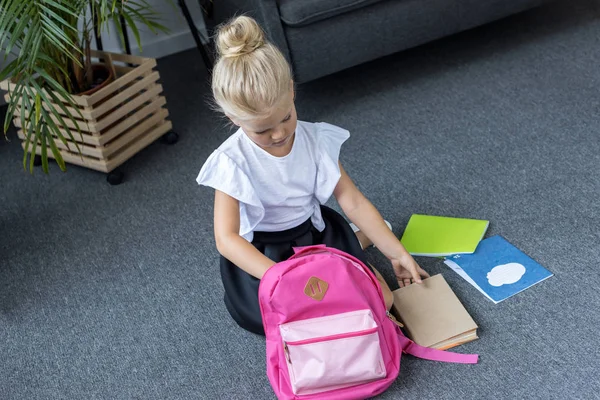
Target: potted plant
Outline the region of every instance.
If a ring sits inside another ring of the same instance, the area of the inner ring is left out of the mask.
[[[140,48],[141,43],[138,25],[147,26],[154,34],[167,29],[159,23],[159,17],[146,0],[0,0],[0,47],[5,57],[12,53],[15,58],[0,73],[1,88],[8,92],[5,97],[8,105],[4,126],[5,136],[11,121],[18,127],[24,150],[23,165],[33,171],[37,153],[40,158],[44,172],[48,173],[48,156],[54,158],[62,171],[66,170],[66,161],[109,173],[128,158],[171,128],[170,122],[166,121],[167,111],[160,108],[166,101],[159,95],[163,88],[157,84],[158,72],[151,70],[157,64],[153,59],[91,51],[92,34],[98,35],[109,30],[111,20],[115,22],[114,27],[123,42],[125,38],[121,21],[131,30]],[[140,127],[143,123],[147,129],[143,133]],[[134,142],[145,143],[131,148]],[[154,109],[146,107],[154,102]],[[109,142],[113,147],[107,151]],[[157,103],[158,96],[163,99]]]

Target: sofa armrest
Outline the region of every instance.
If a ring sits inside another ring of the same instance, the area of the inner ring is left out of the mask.
[[[291,59],[281,20],[278,6],[276,0],[213,0],[213,14],[207,18],[207,25],[210,36],[214,36],[216,26],[235,16],[244,15],[254,17],[265,31],[269,40],[279,48],[290,64]]]

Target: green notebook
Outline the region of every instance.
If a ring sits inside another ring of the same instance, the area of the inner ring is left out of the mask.
[[[411,255],[422,256],[444,256],[458,254],[469,254],[474,252],[487,230],[490,221],[471,219],[413,214],[408,223],[400,241]]]

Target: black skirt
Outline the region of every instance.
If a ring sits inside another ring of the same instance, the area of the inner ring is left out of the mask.
[[[299,226],[282,232],[254,232],[253,245],[270,259],[276,262],[287,260],[293,253],[293,247],[321,244],[347,252],[367,264],[365,255],[358,240],[347,221],[337,212],[325,206],[320,206],[325,225],[325,229],[321,232],[314,228],[310,219]],[[221,276],[225,291],[224,301],[227,309],[239,326],[253,333],[264,335],[262,320],[258,300],[258,290],[260,280],[252,276],[221,256],[220,262]]]

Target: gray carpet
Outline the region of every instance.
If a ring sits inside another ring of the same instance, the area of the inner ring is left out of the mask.
[[[480,339],[456,350],[481,354],[481,363],[473,366],[444,364],[403,357],[401,375],[382,399],[600,399],[598,335],[599,331],[600,189],[599,91],[600,87],[600,8],[595,1],[566,2],[551,4],[447,39],[364,65],[298,88],[298,111],[301,119],[339,124],[354,133],[341,154],[348,172],[400,234],[412,212],[490,219],[489,235],[500,234],[552,271],[556,276],[496,306],[434,258],[417,259],[431,273],[442,273],[480,326]],[[195,50],[160,59],[159,66],[174,126],[182,138],[174,147],[156,143],[125,164],[126,182],[111,188],[99,173],[72,166],[65,175],[54,167],[48,177],[38,170],[32,177],[21,169],[21,151],[13,132],[10,144],[0,139],[0,399],[273,399],[266,376],[263,338],[239,330],[225,311],[212,232],[212,192],[195,184],[195,177],[205,158],[228,134],[224,121],[206,108],[207,75]],[[382,256],[370,250],[372,260],[382,265]]]

